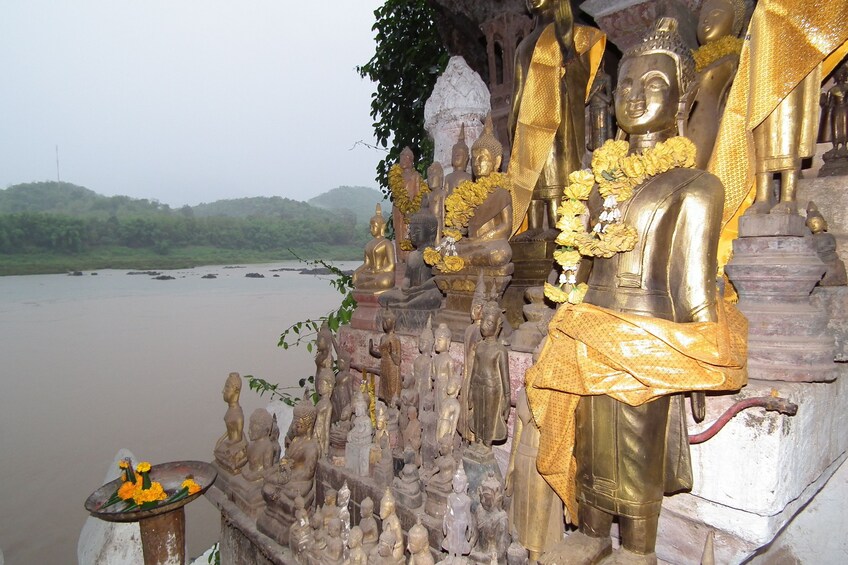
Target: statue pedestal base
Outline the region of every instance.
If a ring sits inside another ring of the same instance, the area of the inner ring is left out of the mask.
[[[265,502],[262,496],[262,488],[264,481],[260,480],[254,482],[248,481],[241,475],[236,475],[230,479],[228,486],[231,498],[242,511],[253,519],[256,519],[261,514],[265,507]]]
[[[513,252],[512,260],[514,265],[514,271],[512,279],[503,296],[502,306],[506,309],[507,319],[514,328],[518,328],[525,320],[523,313],[523,307],[525,303],[525,292],[529,287],[542,286],[547,279],[554,264],[553,255],[556,245],[554,241],[509,241]]]
[[[434,277],[439,288],[446,297],[444,307],[436,314],[435,324],[444,323],[451,329],[453,341],[462,341],[466,327],[471,323],[470,312],[472,302],[478,281],[481,276],[485,287],[485,300],[500,300],[505,290],[511,281],[514,268],[513,263],[500,267],[467,267],[455,273],[437,275]]]
[[[848,151],[844,150],[838,151],[832,149],[826,152],[822,156],[824,164],[820,169],[818,175],[819,177],[840,176],[848,175]]]
[[[378,301],[380,294],[367,291],[360,291],[354,290],[352,294],[357,303],[357,305],[352,315],[350,323],[351,327],[358,329],[376,331],[382,330],[378,325],[378,317],[381,307]]]
[[[462,460],[462,464],[468,480],[468,487],[467,491],[473,502],[472,508],[476,508],[476,506],[479,502],[479,494],[478,489],[489,473],[493,474],[503,485],[503,476],[494,456],[492,449],[481,444],[477,443],[473,443],[464,450]]]
[[[234,500],[232,492],[231,485],[235,480],[236,478],[240,478],[240,473],[233,474],[228,467],[224,466],[217,460],[212,462],[213,465],[218,472],[218,476],[215,484],[231,501]]]
[[[828,314],[810,303],[810,293],[826,269],[818,256],[811,236],[760,235],[782,229],[793,233],[799,231],[798,226],[803,227],[803,219],[794,215],[763,215],[742,217],[740,221],[740,238],[733,242],[734,256],[725,268],[739,295],[738,308],[749,320],[748,355],[748,371],[750,379],[802,382],[816,382],[832,380],[834,376],[834,338],[827,333]]]

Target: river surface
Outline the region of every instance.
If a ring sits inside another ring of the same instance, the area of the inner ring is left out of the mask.
[[[329,285],[327,277],[270,271],[275,268],[301,266],[292,262],[272,265],[250,265],[243,268],[208,267],[164,272],[176,280],[159,281],[144,275],[126,275],[127,271],[100,271],[82,276],[52,275],[0,277],[0,486],[0,545],[8,565],[76,563],[77,538],[87,516],[82,503],[99,485],[119,448],[127,447],[140,459],[156,463],[182,459],[211,460],[215,441],[224,431],[223,417],[227,408],[220,394],[228,372],[235,371],[290,386],[315,371],[311,355],[303,347],[286,350],[276,347],[280,332],[295,321],[325,314],[339,304],[342,296]],[[202,497],[186,507],[189,557],[199,554],[217,540],[220,521],[214,507]],[[254,408],[267,404],[244,384],[240,400],[247,419]],[[245,278],[247,272],[263,273],[266,278]],[[200,278],[207,273],[217,273],[215,280]]]

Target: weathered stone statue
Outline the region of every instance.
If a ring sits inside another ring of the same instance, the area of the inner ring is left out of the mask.
[[[475,439],[469,425],[470,418],[469,389],[474,356],[477,344],[482,340],[480,329],[483,307],[485,303],[485,287],[482,272],[477,281],[470,311],[471,323],[465,329],[463,338],[464,352],[464,364],[462,374],[462,384],[459,397],[461,406],[460,417],[458,423],[458,430],[464,439],[471,442]]]
[[[335,378],[331,368],[329,373],[323,373],[320,377],[316,377],[316,387],[319,394],[320,398],[316,406],[317,414],[314,435],[319,448],[319,457],[323,459],[329,456],[329,446],[330,432],[333,409],[331,398],[333,390]]]
[[[251,414],[249,426],[249,434],[251,441],[247,449],[247,465],[242,468],[242,475],[245,480],[253,482],[263,480],[267,471],[273,468],[275,463],[273,459],[274,449],[270,437],[273,420],[271,414],[263,408],[258,408]]]
[[[380,205],[378,204],[374,215],[370,221],[370,230],[373,239],[366,244],[364,255],[364,263],[353,272],[353,286],[358,290],[381,292],[392,288],[395,283],[395,276],[396,258],[393,243],[385,237],[386,222],[383,217]]]
[[[324,559],[327,546],[327,533],[325,529],[320,508],[310,517],[310,524],[314,533],[312,534],[313,540],[312,546],[307,551],[307,565],[322,565]]]
[[[243,431],[244,423],[244,414],[239,402],[240,392],[242,384],[240,375],[234,372],[229,374],[222,392],[224,401],[229,405],[224,417],[226,431],[217,441],[214,452],[216,465],[221,469],[233,475],[239,474],[240,470],[247,462],[247,442],[244,437]]]
[[[698,40],[701,46],[694,54],[697,74],[696,78],[695,97],[686,127],[686,134],[695,144],[697,150],[696,157],[696,168],[705,169],[712,153],[730,87],[735,77],[739,63],[742,41],[739,37],[745,22],[745,0],[707,0],[701,5],[697,30]]]
[[[437,227],[437,231],[434,240],[435,245],[440,243],[442,238],[442,230],[444,225],[445,207],[445,200],[447,193],[445,186],[443,166],[437,161],[435,161],[427,168],[427,181],[430,188],[430,193],[427,207],[436,219]],[[422,210],[424,207],[424,199],[422,199]]]
[[[379,539],[379,531],[377,523],[373,513],[374,511],[374,502],[370,497],[366,497],[360,504],[360,521],[358,525],[362,532],[363,536],[363,549],[365,553],[370,555],[377,546]]]
[[[333,391],[331,397],[333,408],[333,413],[332,422],[335,423],[341,419],[341,415],[345,407],[349,407],[351,403],[354,390],[353,380],[350,369],[351,356],[336,340],[330,332],[330,338],[336,353],[338,370],[335,376]]]
[[[451,333],[446,324],[440,324],[435,333],[435,348],[436,354],[433,360],[432,371],[434,387],[435,409],[437,416],[441,413],[441,406],[443,401],[446,397],[446,389],[448,381],[452,378],[454,373],[453,364],[449,351],[451,340]]]
[[[445,536],[441,546],[448,554],[450,559],[456,560],[470,553],[476,538],[476,531],[473,514],[471,510],[471,499],[466,492],[468,484],[463,467],[459,466],[453,479],[453,491],[448,498],[448,507],[443,520],[443,532]]]
[[[378,544],[374,551],[371,553],[368,561],[369,565],[403,565],[403,558],[398,559],[394,554],[393,548],[396,544],[396,536],[393,530],[385,530],[380,534]]]
[[[403,433],[403,441],[404,449],[410,449],[414,453],[416,466],[421,466],[422,426],[421,422],[418,420],[417,409],[414,405],[408,408],[408,421]]]
[[[345,467],[363,478],[369,476],[369,462],[373,431],[372,423],[368,413],[368,407],[361,393],[355,396],[353,401],[355,413],[353,420],[353,426],[347,436],[347,442],[345,448]]]
[[[818,285],[823,286],[841,286],[848,283],[848,277],[844,263],[837,254],[835,237],[827,232],[828,227],[826,221],[813,201],[809,201],[806,213],[806,224],[812,233],[816,248],[817,254],[826,267],[825,273]]]
[[[380,374],[378,398],[390,406],[396,406],[399,400],[401,385],[400,371],[401,355],[401,347],[400,340],[395,333],[395,316],[391,309],[387,309],[382,311],[382,325],[385,335],[382,337],[378,348],[374,347],[373,340],[369,338],[368,347],[371,355],[380,359]]]
[[[344,550],[346,559],[349,553],[348,550],[351,526],[350,503],[351,494],[346,479],[337,494],[337,502],[339,517],[342,527],[342,531],[341,535],[345,550]]]
[[[312,435],[317,411],[309,399],[303,399],[295,406],[293,414],[293,424],[295,435],[275,471],[267,475],[262,491],[267,506],[257,521],[258,529],[282,545],[288,542],[290,525],[294,522],[294,500],[299,496],[303,498],[307,508],[314,504],[314,478],[319,456],[319,448]]]
[[[432,318],[428,317],[426,325],[419,335],[418,346],[420,353],[413,362],[413,368],[412,372],[418,387],[419,413],[422,412],[422,406],[424,401],[424,397],[432,392],[433,384],[432,364],[434,352],[435,338],[432,329]]]
[[[422,428],[421,451],[421,458],[424,469],[428,471],[431,469],[438,454],[438,445],[435,438],[438,415],[435,412],[435,392],[431,390],[424,397],[421,404],[422,408],[419,418]]]
[[[403,454],[404,465],[398,476],[393,479],[392,484],[392,489],[399,503],[403,506],[409,509],[418,509],[423,503],[423,495],[419,473],[415,460],[416,456],[415,452],[410,449],[406,449]]]
[[[305,508],[305,503],[303,497],[299,496],[294,500],[295,508],[295,523],[290,527],[289,547],[295,555],[298,562],[305,563],[306,559],[306,553],[311,546],[313,541],[313,531],[310,525],[308,514]]]
[[[374,438],[370,454],[371,475],[377,485],[382,486],[386,486],[390,485],[393,477],[393,465],[392,450],[390,442],[389,433],[387,428],[388,412],[386,407],[382,402],[378,402],[376,410],[376,426]]]
[[[510,346],[513,351],[533,352],[547,333],[547,326],[555,311],[545,301],[543,286],[533,286],[526,289],[524,295],[527,302],[522,309],[525,320],[510,337]]]
[[[453,442],[445,438],[438,444],[439,454],[434,463],[435,471],[424,484],[427,495],[425,510],[428,515],[439,519],[444,516],[448,497],[452,491],[451,483],[459,465],[453,453]]]
[[[401,174],[401,193],[398,193],[393,185],[391,173],[389,180],[389,184],[392,191],[394,204],[392,214],[397,246],[408,237],[408,222],[411,215],[418,211],[418,207],[414,204],[424,184],[423,179],[414,166],[415,158],[413,151],[408,147],[404,147],[399,156],[399,163]],[[397,254],[401,261],[405,261],[407,252],[398,247]]]
[[[327,546],[322,559],[322,564],[335,565],[340,565],[345,562],[344,554],[345,548],[344,542],[342,538],[342,524],[338,517],[329,520],[327,527]]]
[[[408,417],[409,409],[413,407],[417,408],[419,405],[419,397],[418,384],[415,380],[414,372],[408,372],[403,378],[403,387],[401,391],[401,405],[399,417],[399,424],[402,435],[405,430],[408,422]]]
[[[605,42],[598,30],[573,24],[571,4],[563,0],[541,0],[527,4],[536,19],[535,28],[521,41],[516,49],[512,104],[509,126],[513,147],[509,173],[513,180],[513,196],[514,218],[510,223],[510,234],[520,226],[526,213],[529,229],[517,237],[527,240],[555,239],[556,212],[569,174],[580,168],[585,149],[585,107],[588,87],[600,61]]]
[[[509,546],[507,552],[507,565],[530,565],[530,560],[527,549],[519,542],[517,532],[513,530],[511,533],[511,537],[512,541]]]
[[[731,336],[726,351],[744,349],[744,319],[716,298],[717,245],[725,196],[720,180],[702,171],[679,166],[657,173],[634,187],[632,197],[618,204],[623,225],[635,227],[638,236],[631,251],[613,252],[609,258],[595,257],[583,304],[560,306],[550,325],[548,338],[537,363],[526,372],[527,396],[541,434],[537,467],[567,505],[570,516],[579,515],[579,530],[568,536],[563,545],[541,557],[541,563],[593,563],[611,551],[609,533],[614,515],[619,517],[622,548],[615,559],[636,563],[657,563],[654,551],[662,494],[691,487],[692,478],[682,396],[668,393],[712,389],[735,389],[745,383],[744,357],[733,353],[707,368],[686,361],[712,347],[702,336]],[[677,114],[694,77],[694,63],[673,19],[661,18],[645,40],[626,52],[621,61],[615,99],[618,126],[629,135],[629,154],[636,155],[675,135]],[[657,369],[664,366],[675,367],[683,364],[690,368],[685,375]],[[572,449],[576,463],[576,485],[569,480]],[[680,146],[681,152],[693,149],[683,140],[660,147]],[[541,512],[530,527],[548,527]],[[575,317],[580,317],[579,330],[571,333]],[[639,348],[650,348],[651,353],[639,355]],[[600,211],[593,205],[593,224]],[[660,385],[646,386],[641,378]],[[686,339],[668,338],[686,333]]]
[[[588,95],[589,100],[590,132],[588,148],[591,152],[602,146],[605,141],[614,137],[615,133],[611,77],[601,69],[598,69]]]
[[[273,465],[276,465],[279,461],[281,457],[282,447],[280,444],[280,439],[281,431],[279,427],[276,414],[273,413],[271,431],[269,435],[272,446],[272,459]]]
[[[434,565],[435,562],[430,551],[429,545],[428,530],[421,524],[420,515],[415,525],[410,528],[408,535],[407,549],[409,550],[410,556],[407,565]]]
[[[506,562],[507,552],[510,541],[508,518],[507,514],[503,507],[503,487],[499,480],[490,473],[478,489],[480,503],[475,512],[477,527],[477,540],[472,553],[472,558],[479,562],[486,562],[493,555],[497,557],[496,562],[502,563]]]
[[[457,398],[460,386],[460,382],[458,378],[451,377],[448,381],[446,389],[446,397],[442,400],[441,410],[437,424],[436,435],[436,441],[440,442],[444,437],[449,441],[454,441],[457,427],[457,423],[461,409],[460,404]]]
[[[834,73],[834,85],[822,97],[821,104],[823,108],[819,138],[818,142],[832,142],[833,147],[823,155],[825,163],[818,176],[839,175],[848,174],[848,62],[843,62]]]
[[[395,500],[390,488],[387,487],[380,504],[380,516],[382,523],[382,528],[383,532],[391,531],[394,536],[394,543],[392,547],[392,556],[401,563],[404,556],[403,533],[399,519],[396,514]]]
[[[351,528],[349,542],[349,553],[350,565],[368,565],[368,555],[363,547],[363,532],[359,526],[355,526]]]
[[[409,239],[413,248],[407,256],[404,277],[397,288],[391,289],[380,295],[379,302],[384,308],[390,308],[399,315],[399,327],[407,331],[416,331],[422,327],[430,315],[441,306],[442,296],[433,279],[432,267],[423,260],[423,252],[425,248],[434,246],[437,236],[438,220],[428,207],[423,208],[411,216],[409,227]]]
[[[539,473],[536,467],[536,460],[538,453],[540,434],[534,420],[527,400],[526,389],[522,388],[517,393],[516,407],[511,454],[505,481],[505,493],[510,498],[509,515],[510,523],[515,532],[516,540],[529,551],[531,561],[536,561],[546,551],[551,548],[562,539],[564,526],[562,501]]]
[[[451,159],[452,170],[445,178],[445,187],[447,195],[450,195],[456,187],[464,181],[473,179],[472,175],[467,171],[469,158],[469,149],[465,137],[465,126],[463,122],[457,141],[452,148]]]
[[[471,408],[470,429],[475,434],[475,441],[489,447],[496,441],[504,440],[507,434],[506,425],[510,404],[510,386],[507,348],[498,340],[502,322],[502,310],[495,301],[489,301],[484,305],[480,329],[483,340],[476,346],[470,381],[469,402]]]

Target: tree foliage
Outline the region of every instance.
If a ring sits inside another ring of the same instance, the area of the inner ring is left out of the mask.
[[[378,143],[385,147],[391,146],[386,157],[378,163],[376,181],[388,195],[387,178],[389,167],[398,160],[401,149],[405,146],[411,147],[416,154],[421,165],[432,162],[434,147],[424,131],[424,106],[433,89],[437,78],[443,72],[449,57],[435,26],[433,10],[425,0],[387,0],[384,4],[374,12],[376,21],[372,29],[375,33],[375,53],[367,63],[357,68],[358,72],[376,83],[376,91],[372,94],[371,117],[375,120],[373,126]]]

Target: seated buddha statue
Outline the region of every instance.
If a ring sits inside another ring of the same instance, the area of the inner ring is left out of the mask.
[[[510,193],[502,187],[494,187],[483,202],[476,206],[467,226],[467,236],[462,238],[456,245],[457,254],[464,259],[466,265],[487,266],[503,266],[509,263],[512,257],[512,251],[508,241],[512,231],[512,199]],[[499,170],[502,161],[503,151],[502,145],[493,134],[493,127],[490,115],[486,121],[483,134],[472,145],[472,166],[475,182],[480,182]],[[451,198],[458,199],[461,188],[457,187],[445,205],[450,209]]]
[[[316,410],[310,399],[303,399],[293,409],[293,426],[295,435],[286,449],[285,454],[275,471],[268,474],[262,492],[267,507],[257,521],[257,528],[282,545],[288,544],[290,527],[294,521],[295,499],[299,496],[304,499],[306,507],[312,507],[315,498],[314,479],[318,461],[319,449],[312,435],[316,414]]]
[[[385,237],[386,222],[382,214],[381,206],[377,204],[375,214],[370,221],[370,231],[373,239],[366,244],[364,252],[364,263],[353,272],[353,285],[355,289],[378,292],[384,291],[393,288],[395,281],[395,272],[396,260],[394,247],[391,241]]]

